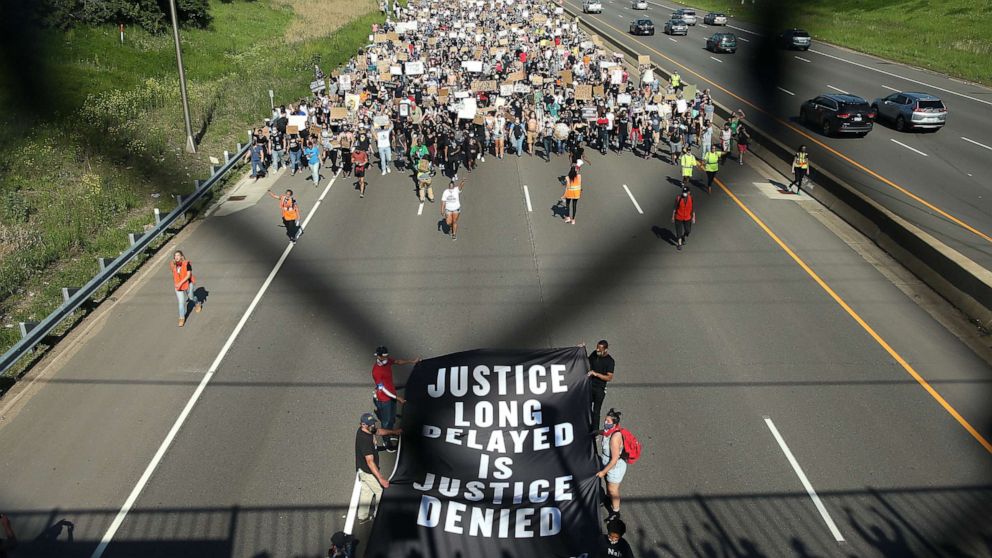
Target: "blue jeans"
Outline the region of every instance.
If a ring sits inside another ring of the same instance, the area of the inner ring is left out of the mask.
[[[302,164],[301,159],[302,155],[302,151],[289,151],[290,159],[290,168],[294,173],[298,170],[302,170]]]
[[[380,147],[379,152],[381,171],[385,173],[391,160],[391,147]]]
[[[188,310],[188,303],[192,301],[194,305],[200,303],[196,297],[193,284],[190,284],[186,290],[176,290],[176,294],[178,301],[179,317],[183,319],[186,317]]]
[[[397,411],[397,401],[394,399],[389,399],[388,401],[384,402],[375,399],[375,403],[376,413],[380,420],[382,427],[386,429],[390,429],[394,428]]]
[[[272,158],[276,173],[282,166],[286,166],[283,160],[283,150],[274,150]]]
[[[251,177],[255,177],[259,174],[265,172],[265,167],[261,160],[251,159]]]
[[[320,163],[318,159],[318,162],[309,164],[309,167],[311,171],[312,175],[312,180],[315,186],[319,183],[319,177]]]
[[[514,151],[518,157],[520,157],[523,149],[522,144],[523,146],[524,136],[522,136],[518,139],[511,133],[511,139]]]

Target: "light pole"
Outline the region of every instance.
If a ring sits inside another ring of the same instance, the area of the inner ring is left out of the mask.
[[[185,76],[179,35],[177,13],[175,0],[169,0],[174,39],[176,50],[176,54],[180,83],[180,88],[186,134],[187,135],[186,150],[191,153],[196,153],[196,148],[192,132],[187,93]]]

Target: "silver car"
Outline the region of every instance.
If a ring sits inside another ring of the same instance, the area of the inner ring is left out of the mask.
[[[664,28],[664,32],[669,35],[688,35],[689,26],[683,20],[673,19],[666,22]]]
[[[872,105],[877,115],[876,120],[884,120],[893,124],[898,131],[902,132],[914,129],[930,130],[935,131],[945,125],[948,112],[946,107],[938,97],[926,93],[912,92],[898,92],[885,97],[876,99]]]
[[[713,26],[727,25],[728,20],[725,14],[717,12],[709,12],[704,16],[703,23],[707,25],[715,25]]]
[[[684,21],[687,25],[691,26],[695,26],[697,22],[696,19],[696,14],[695,10],[691,9],[683,9],[676,9],[671,18],[672,20],[678,19]]]
[[[631,8],[635,10],[648,10],[648,4],[646,0],[634,0],[632,3]]]

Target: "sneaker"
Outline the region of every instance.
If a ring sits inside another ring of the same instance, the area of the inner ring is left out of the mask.
[[[683,247],[684,246],[680,243],[676,245],[678,251],[681,251]]]
[[[179,318],[178,321],[178,327],[183,327],[185,323],[185,319],[183,318]]]
[[[619,511],[611,510],[608,515],[606,521],[607,522],[620,518],[620,513]]]
[[[458,175],[456,172],[453,176],[452,180],[457,181],[458,179]]]
[[[391,173],[391,168],[389,167],[387,167],[386,174]]]
[[[202,303],[197,302],[194,308],[194,310],[196,313],[200,313],[202,309]]]
[[[455,241],[457,239],[455,234],[451,236],[452,241]]]
[[[485,162],[485,158],[483,157],[480,158],[481,162]]]
[[[360,198],[364,198],[365,196],[364,192],[363,194],[362,192],[360,195]]]

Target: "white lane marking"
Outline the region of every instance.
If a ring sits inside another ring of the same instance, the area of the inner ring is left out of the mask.
[[[968,138],[966,137],[961,137],[961,139],[965,141],[984,148],[992,151],[992,147],[989,146]]]
[[[698,24],[699,27],[704,28],[708,28],[708,26],[704,24]]]
[[[622,184],[623,187],[638,213],[643,215],[643,211],[637,201],[634,197],[632,193],[626,184]]]
[[[794,55],[794,58],[804,62],[811,63],[811,61],[805,58],[797,56]]]
[[[779,86],[779,87],[776,88],[786,93],[791,96],[795,96],[795,93],[794,93]]]
[[[669,40],[673,42],[678,42],[677,40],[671,37],[668,37]]]
[[[101,558],[147,483],[162,459],[190,413],[253,312],[296,244],[289,242],[282,254],[260,288],[216,357],[194,392],[189,399],[123,505],[92,554],[90,558]],[[339,175],[335,174],[301,226],[303,230],[314,215]]]
[[[529,190],[526,184],[523,187],[528,212],[533,212],[531,200],[529,193]]]
[[[829,84],[825,86],[836,91],[843,94],[848,94],[848,92],[842,89],[836,87]]]
[[[357,470],[355,476],[355,481],[344,528],[343,529],[343,533],[350,535],[353,533],[354,525],[357,514],[357,509],[360,499],[361,486]]]
[[[844,542],[845,540],[830,515],[803,471],[801,467],[772,421],[769,417],[764,417],[764,421],[800,480],[821,516],[834,538],[838,542]]]
[[[867,65],[848,60],[816,50],[811,49],[810,52],[854,65],[863,68],[871,70],[893,77],[905,80],[916,84],[921,85],[947,93],[988,105],[992,106],[992,101],[985,100],[977,98],[961,93],[940,87],[883,70]]]
[[[746,38],[742,37],[737,37],[738,40],[745,42],[750,42],[750,40]]]
[[[746,29],[727,24],[727,27],[739,30],[759,37],[764,36],[760,33],[759,33]]]
[[[617,14],[618,19],[619,18],[623,18],[623,15],[621,14]]]
[[[890,138],[890,142],[891,141],[899,145],[917,153],[925,157],[929,155],[921,151],[903,143],[893,138]]]
[[[422,215],[424,206],[424,202],[420,202],[418,209],[417,215],[420,216]]]
[[[899,90],[895,88],[893,88],[883,84],[879,84],[882,85],[880,86],[891,91],[895,92],[899,92]]]
[[[713,56],[710,56],[711,59],[716,61],[720,63],[723,63],[722,60],[719,59]]]

